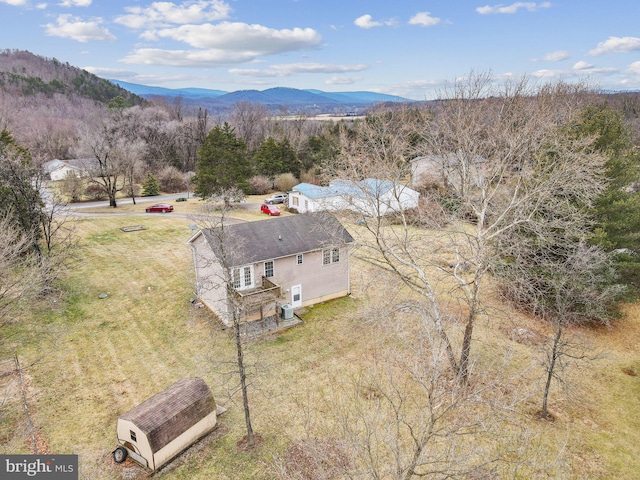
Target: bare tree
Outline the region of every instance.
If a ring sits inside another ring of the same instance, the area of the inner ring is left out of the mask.
[[[510,355],[506,351],[489,370],[476,373],[478,381],[463,386],[451,372],[446,352],[447,346],[426,321],[409,324],[408,320],[429,314],[419,302],[401,300],[402,288],[394,289],[390,276],[384,276],[386,291],[391,298],[389,302],[379,298],[372,304],[367,303],[352,321],[359,321],[375,332],[371,337],[385,339],[367,344],[366,365],[354,370],[347,367],[331,375],[331,388],[323,394],[302,389],[299,394],[297,415],[304,426],[306,437],[294,442],[284,455],[276,458],[274,469],[281,479],[315,478],[388,479],[504,478],[517,477],[534,478],[547,468],[551,468],[560,476],[564,473],[563,466],[556,463],[557,457],[544,447],[538,447],[536,434],[523,425],[517,426],[520,418],[518,412],[529,397],[519,386],[518,376],[512,378],[504,371]]]
[[[395,274],[423,301],[435,328],[445,343],[450,363],[462,383],[467,383],[474,326],[485,313],[482,301],[485,279],[498,255],[497,244],[505,234],[523,224],[536,223],[537,216],[561,188],[568,195],[598,195],[604,159],[589,148],[589,139],[575,139],[563,130],[578,112],[588,91],[581,86],[546,85],[536,90],[530,89],[526,81],[505,84],[501,90],[495,89],[489,75],[473,76],[455,85],[432,110],[406,109],[387,112],[368,117],[355,125],[355,132],[345,130],[342,137],[342,152],[333,175],[355,181],[369,177],[381,179],[399,185],[410,180],[410,159],[417,153],[430,162],[443,187],[428,193],[449,212],[448,227],[430,232],[424,231],[430,219],[403,209],[399,194],[395,215],[370,215],[363,217],[360,256],[366,261]],[[449,315],[458,318],[464,326],[459,347],[453,346],[451,331],[447,330]],[[379,192],[362,191],[360,197],[367,200],[370,213],[384,201]],[[448,296],[441,295],[442,288],[447,288]]]
[[[254,153],[265,138],[265,129],[269,115],[267,108],[262,105],[245,102],[239,102],[234,107],[233,111],[230,116],[229,123],[235,128],[238,135],[246,144],[249,152]]]
[[[219,301],[224,303],[231,324],[233,339],[236,351],[235,368],[237,379],[230,391],[230,398],[239,390],[241,394],[246,428],[246,442],[249,447],[255,446],[256,436],[252,426],[249,396],[249,387],[248,368],[245,353],[245,343],[246,339],[243,333],[243,318],[242,311],[244,306],[241,298],[237,293],[236,276],[241,274],[234,267],[232,260],[243,249],[242,242],[237,239],[232,240],[228,231],[230,223],[228,215],[231,204],[230,199],[245,195],[240,190],[232,189],[221,191],[207,199],[207,203],[202,213],[196,219],[202,230],[206,230],[208,241],[202,250],[194,246],[194,260],[212,272],[209,276],[205,277],[200,276],[197,280],[200,288],[204,288],[218,292]]]
[[[585,362],[596,359],[598,355],[585,346],[583,342],[575,342],[567,332],[567,327],[591,324],[608,324],[613,313],[614,302],[618,299],[623,291],[622,286],[614,284],[616,274],[613,265],[613,257],[599,247],[588,244],[591,223],[587,211],[565,199],[552,207],[545,217],[546,222],[555,224],[555,228],[537,229],[533,232],[527,228],[515,229],[500,242],[504,246],[502,258],[493,267],[504,298],[519,308],[534,314],[550,325],[552,333],[543,346],[545,376],[540,417],[551,418],[548,408],[549,394],[553,380],[564,386],[564,374],[568,362]],[[552,220],[558,216],[565,217],[562,227]]]
[[[132,167],[137,159],[138,149],[131,149],[130,144],[122,130],[128,125],[118,124],[119,115],[112,114],[99,120],[96,126],[85,125],[80,132],[80,143],[78,147],[78,153],[82,156],[88,157],[86,168],[89,175],[89,183],[98,185],[107,196],[111,207],[117,208],[117,194],[126,188],[132,175]]]

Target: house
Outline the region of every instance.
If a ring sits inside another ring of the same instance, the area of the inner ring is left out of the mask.
[[[349,249],[354,239],[333,215],[325,213],[317,213],[276,217],[265,220],[228,225],[199,231],[188,242],[192,249],[196,275],[196,293],[201,302],[213,311],[228,326],[232,325],[234,312],[239,321],[254,321],[280,314],[281,308],[286,305],[293,309],[348,295],[350,291]]]
[[[129,456],[142,465],[152,470],[156,470],[215,428],[217,421],[217,407],[211,391],[202,378],[195,377],[180,380],[163,391],[155,395],[118,417],[116,426],[117,438],[120,445],[113,453],[115,462],[121,463]]]
[[[49,175],[50,179],[53,181],[57,181],[64,180],[68,174],[72,173],[79,177],[84,177],[88,175],[90,170],[95,167],[96,161],[93,159],[78,159],[64,160],[54,159],[43,164],[44,172]]]
[[[396,182],[368,178],[358,182],[339,180],[334,180],[327,186],[320,186],[303,183],[296,185],[289,193],[289,206],[301,213],[324,211],[352,210],[366,216],[382,216],[408,210],[418,206],[419,192]]]
[[[451,153],[444,155],[419,156],[410,161],[411,173],[411,183],[414,188],[437,185],[445,187],[451,186],[458,190],[464,189],[466,185],[473,187],[483,185],[485,178],[485,170],[487,166],[487,159],[477,156],[466,156],[460,153]]]

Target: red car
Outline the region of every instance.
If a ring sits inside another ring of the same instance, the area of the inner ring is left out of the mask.
[[[272,216],[279,216],[281,213],[279,209],[273,205],[265,203],[263,204],[262,204],[260,208],[262,213],[265,213]]]
[[[146,208],[146,212],[148,213],[157,212],[164,213],[171,212],[173,211],[173,207],[171,204],[163,203],[158,203]]]

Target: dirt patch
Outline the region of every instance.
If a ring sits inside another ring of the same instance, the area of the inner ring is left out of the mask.
[[[353,464],[347,447],[344,443],[337,440],[312,438],[292,445],[287,449],[284,466],[287,474],[292,478],[308,480],[338,478],[346,472]]]
[[[238,452],[243,452],[259,450],[264,443],[264,439],[258,434],[254,434],[253,442],[249,442],[248,436],[244,436],[237,444]]]

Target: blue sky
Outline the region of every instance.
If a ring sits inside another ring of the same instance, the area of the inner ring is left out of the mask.
[[[0,48],[27,50],[83,68],[103,77],[141,84],[174,88],[196,87],[222,90],[265,89],[278,86],[329,91],[370,91],[398,95],[416,100],[433,99],[445,85],[474,72],[491,72],[498,81],[511,76],[527,75],[534,81],[588,81],[594,87],[616,90],[640,89],[640,0],[577,0],[498,2],[483,0],[181,0],[165,1],[127,0],[0,0]]]

